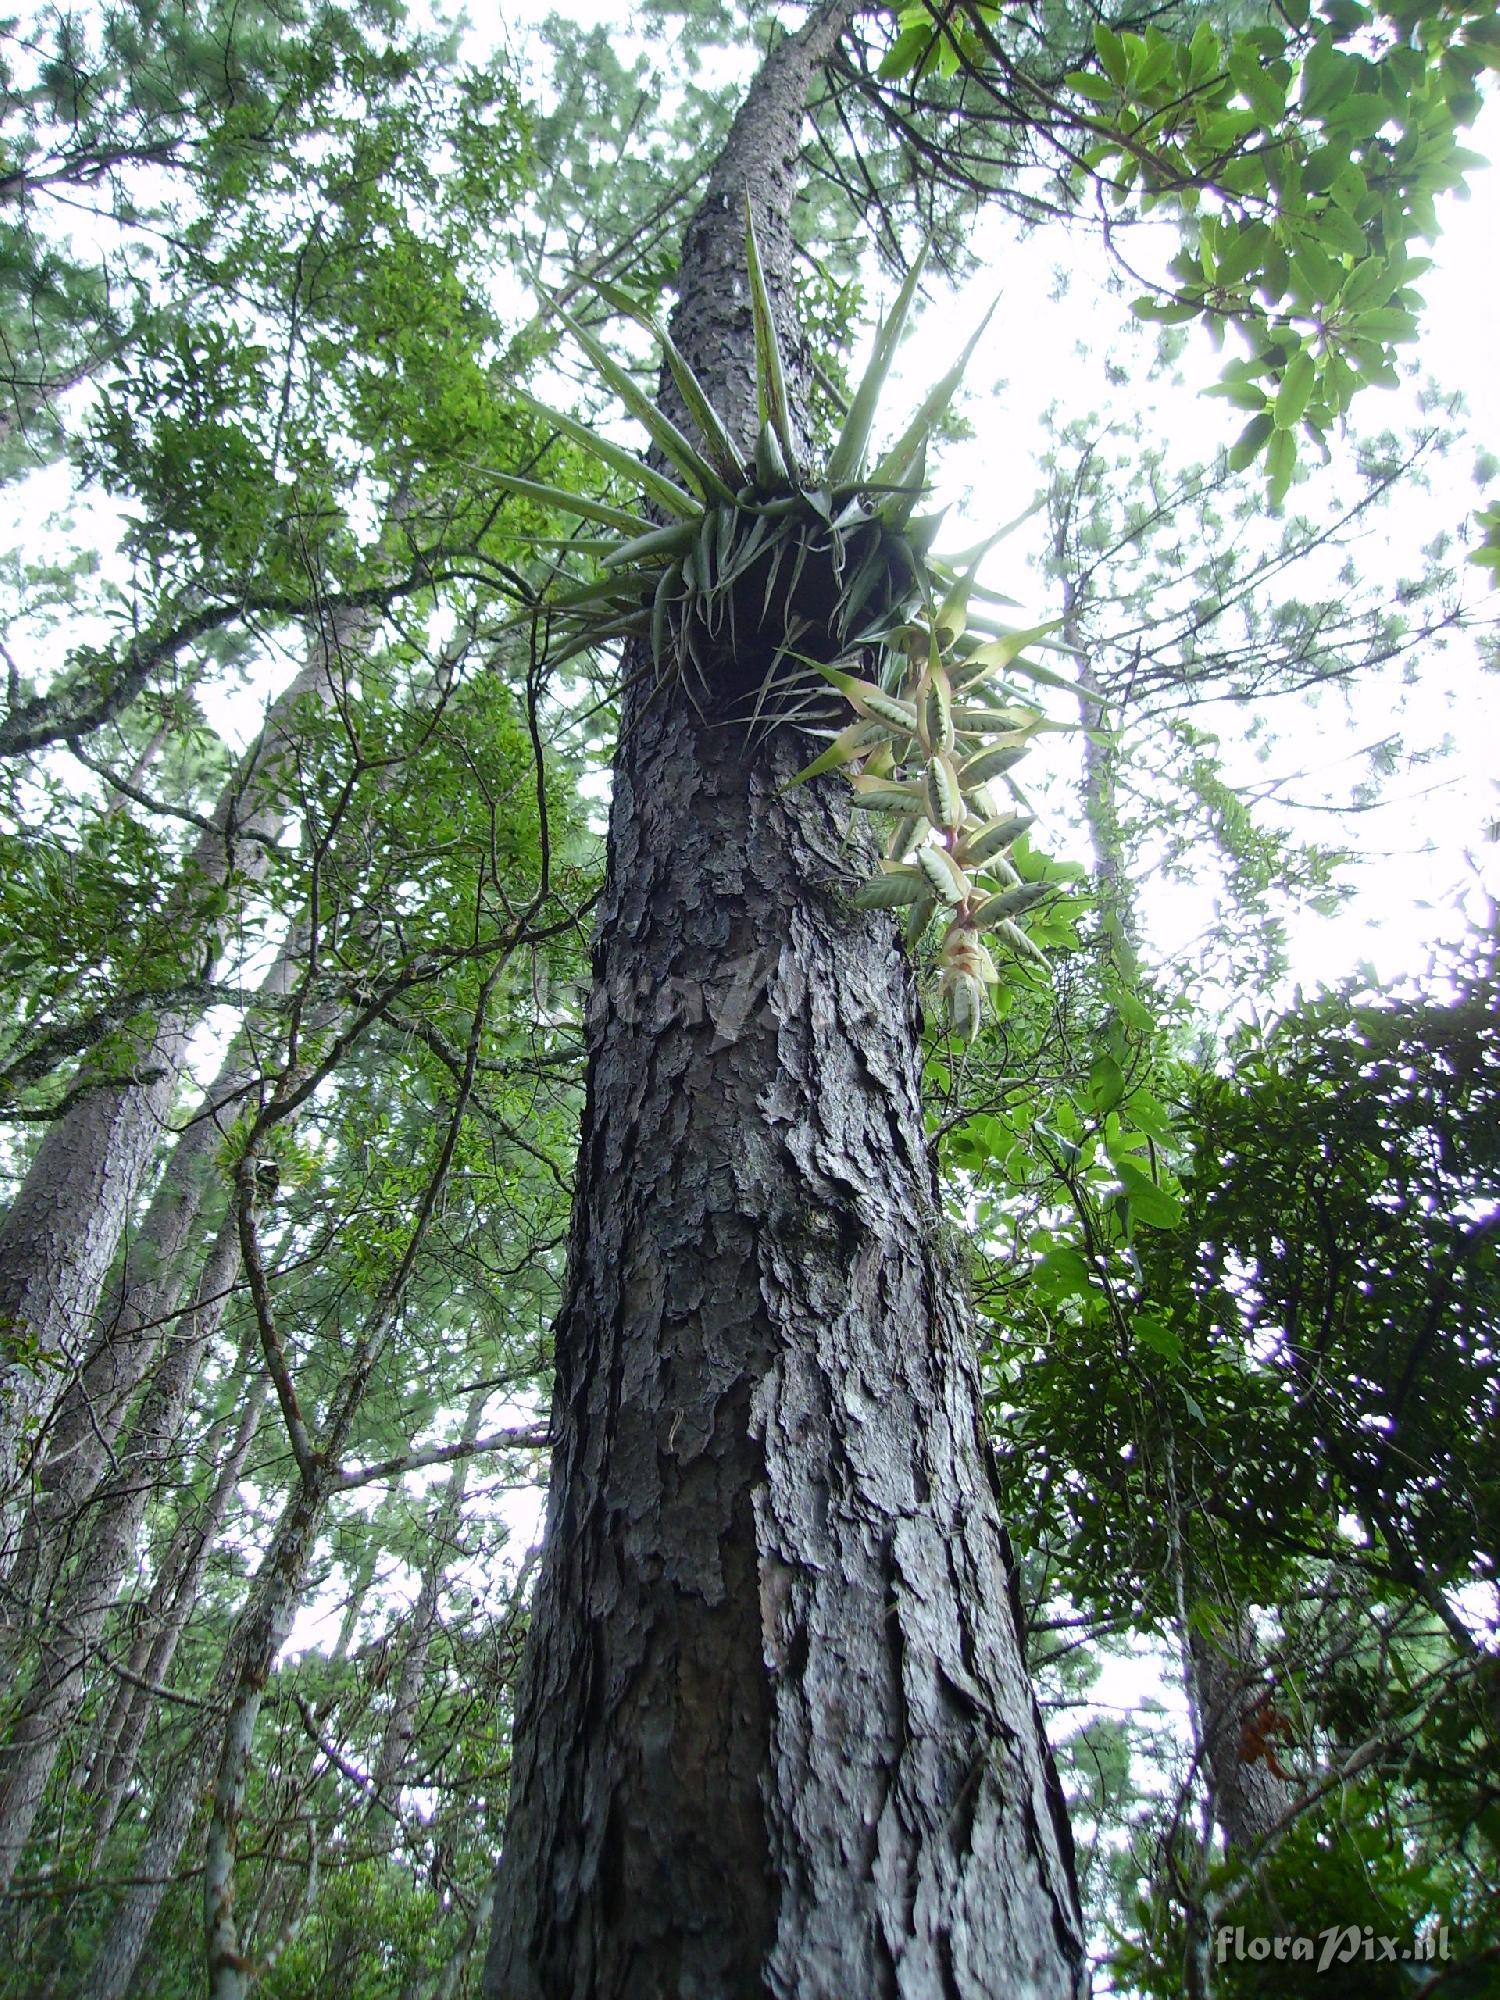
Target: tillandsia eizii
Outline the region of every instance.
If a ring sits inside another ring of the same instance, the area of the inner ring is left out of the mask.
[[[757,363],[759,432],[749,462],[664,326],[638,301],[611,284],[593,286],[605,305],[642,325],[658,340],[696,443],[556,300],[551,305],[611,390],[646,430],[659,463],[653,464],[522,393],[518,400],[634,489],[654,516],[516,475],[492,474],[501,489],[613,531],[607,538],[573,536],[544,596],[551,664],[632,637],[648,645],[653,671],[730,710],[749,728],[792,724],[832,739],[793,783],[843,770],[857,809],[896,817],[878,873],[854,891],[861,909],[906,908],[905,939],[913,950],[941,916],[938,994],[950,1031],[970,1041],[981,1029],[998,972],[983,936],[1047,963],[1019,919],[1049,893],[1048,883],[1023,880],[1008,855],[1032,821],[998,806],[988,787],[1008,776],[1034,734],[1055,727],[1013,682],[1068,687],[1063,678],[1024,654],[1055,626],[1013,631],[970,609],[971,597],[1006,604],[978,586],[973,569],[998,535],[954,564],[930,554],[939,517],[920,515],[928,437],[958,389],[983,325],[873,468],[867,461],[881,393],[915,299],[927,253],[919,254],[875,340],[873,353],[826,463],[814,475],[798,465],[781,353],[747,201],[746,254]],[[848,702],[855,720],[828,730],[829,686]],[[593,573],[582,579],[564,566],[582,559]]]
[[[829,665],[819,669],[853,705],[857,717],[799,777],[799,781],[837,767],[848,770],[856,807],[895,817],[879,872],[860,886],[852,898],[860,908],[906,909],[905,942],[914,950],[939,917],[945,924],[938,960],[938,997],[951,1032],[970,1041],[986,1018],[988,993],[1000,977],[983,935],[990,931],[1018,954],[1047,961],[1018,920],[1053,891],[1048,882],[1022,880],[1008,854],[1033,821],[1027,813],[999,808],[989,787],[1012,771],[1032,737],[1048,725],[1044,715],[997,682],[1006,669],[1038,670],[1021,658],[1024,647],[1053,629],[1047,625],[985,642],[962,629],[965,586],[961,583],[938,613],[908,626],[885,647],[887,662],[896,662],[895,692]]]

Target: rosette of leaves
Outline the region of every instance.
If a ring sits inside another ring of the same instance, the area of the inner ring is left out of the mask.
[[[565,576],[546,593],[551,663],[631,637],[647,643],[656,675],[678,680],[703,709],[750,726],[792,721],[833,739],[796,781],[845,768],[859,808],[897,815],[881,872],[855,895],[863,908],[910,906],[905,935],[914,948],[941,911],[947,925],[940,953],[939,996],[953,1030],[971,1039],[984,1019],[986,990],[999,977],[983,935],[1040,958],[1018,920],[1047,889],[1021,880],[1006,854],[1030,819],[997,811],[987,788],[1018,760],[1031,736],[1052,723],[997,678],[1007,669],[1036,681],[1067,683],[1021,656],[1050,626],[1012,634],[967,610],[979,586],[930,554],[937,519],[920,517],[928,436],[957,391],[983,324],[874,467],[867,463],[881,394],[915,299],[926,255],[918,256],[876,338],[871,360],[825,465],[810,473],[797,463],[783,364],[747,203],[746,254],[756,345],[759,433],[749,462],[668,332],[643,305],[610,284],[593,287],[607,304],[651,331],[698,437],[689,437],[596,338],[555,302],[552,306],[606,383],[648,432],[658,463],[650,463],[524,394],[519,400],[641,494],[649,515],[514,475],[493,475],[504,489],[614,531],[609,538],[575,537],[562,545],[565,562],[587,562],[594,574]],[[828,730],[830,686],[850,704],[855,720]]]
[[[517,399],[642,497],[642,512],[510,475],[492,475],[503,489],[614,531],[609,539],[575,537],[563,545],[562,574],[545,591],[549,660],[558,665],[579,653],[633,637],[647,641],[657,674],[679,679],[702,709],[728,719],[760,716],[807,680],[806,663],[852,657],[881,644],[923,594],[932,521],[918,519],[927,432],[958,386],[969,350],[873,470],[865,463],[879,395],[914,302],[925,257],[918,257],[876,341],[875,352],[827,463],[814,474],[798,465],[781,356],[748,207],[746,244],[757,361],[760,429],[748,461],[666,328],[638,301],[609,283],[592,286],[607,305],[646,328],[658,342],[696,436],[690,438],[593,335],[554,301],[551,305],[605,383],[647,431],[654,464],[522,393]]]

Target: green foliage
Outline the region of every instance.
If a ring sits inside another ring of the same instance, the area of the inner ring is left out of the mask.
[[[1227,363],[1218,392],[1251,415],[1234,455],[1240,465],[1264,453],[1270,504],[1284,499],[1296,466],[1299,432],[1320,448],[1361,387],[1395,382],[1395,350],[1417,337],[1418,281],[1428,265],[1410,246],[1436,234],[1435,199],[1478,163],[1454,138],[1478,111],[1475,77],[1499,58],[1488,10],[1461,6],[1424,8],[1414,16],[1356,6],[1292,10],[1284,23],[1262,24],[1224,40],[1205,21],[1188,42],[1096,30],[1102,72],[1070,78],[1099,109],[1101,136],[1083,158],[1089,169],[1107,168],[1114,200],[1138,194],[1143,207],[1174,199],[1196,223],[1191,241],[1170,266],[1175,289],[1168,302],[1140,301],[1143,316],[1169,321],[1201,317],[1215,335],[1234,324],[1251,352]]]
[[[1483,532],[1483,539],[1480,546],[1470,554],[1468,561],[1495,573],[1490,578],[1491,586],[1500,581],[1500,503],[1479,511],[1476,520]]]
[[[1269,504],[1279,507],[1296,471],[1299,435],[1320,449],[1361,388],[1394,382],[1397,350],[1417,337],[1418,280],[1428,265],[1412,246],[1436,234],[1435,199],[1481,162],[1456,142],[1479,109],[1477,78],[1500,62],[1491,8],[1479,3],[1312,6],[1299,3],[1225,35],[1209,20],[1118,29],[1097,19],[1090,64],[1066,75],[1072,105],[1048,104],[1053,132],[1076,196],[1093,182],[1119,216],[1168,206],[1181,216],[1185,245],[1170,265],[1171,284],[1137,302],[1139,314],[1168,325],[1201,319],[1218,340],[1233,325],[1250,351],[1227,362],[1218,392],[1250,415],[1234,456],[1241,467],[1264,457]],[[1000,36],[999,10],[976,4],[941,9],[924,1],[900,9],[899,30],[879,73],[918,86],[929,73],[1014,89],[1020,79]]]
[[[1325,1794],[1253,1863],[1233,1854],[1201,1873],[1184,1807],[1192,1775],[1099,1787],[1085,1740],[1069,1755],[1080,1806],[1131,1832],[1111,1888],[1094,1892],[1119,1928],[1115,1973],[1133,1992],[1181,1991],[1184,1899],[1245,1936],[1311,1935],[1354,1923],[1410,1944],[1422,1923],[1477,1912],[1454,1952],[1481,1967],[1492,1936],[1476,1908],[1500,1832],[1495,1813],[1493,1663],[1466,1625],[1495,1574],[1495,1502],[1484,1440],[1493,1433],[1496,1173],[1493,940],[1477,939],[1447,971],[1448,990],[1413,996],[1328,995],[1264,1030],[1245,1030],[1214,1063],[1184,1061],[1136,989],[1058,974],[1062,1012],[1012,1012],[987,1094],[984,1071],[966,1080],[967,1114],[944,1119],[944,1151],[983,1243],[975,1294],[988,1323],[989,1403],[1010,1519],[1064,1626],[1186,1643],[1178,1620],[1211,1617],[1213,1605],[1256,1606],[1267,1671],[1299,1716],[1292,1796]],[[1249,1959],[1214,1970],[1225,1992],[1285,1991],[1286,1970]],[[1040,1052],[1059,1038],[1086,1051],[1060,1081]],[[1380,1990],[1360,1956],[1348,1961],[1349,1991]],[[1162,1752],[1138,1732],[1133,1757],[1154,1765]]]
[[[1404,2000],[1422,1979],[1441,1979],[1443,1989],[1481,2000],[1495,1989],[1484,1958],[1495,1942],[1491,1914],[1464,1910],[1453,1899],[1454,1884],[1436,1858],[1413,1852],[1388,1817],[1381,1787],[1368,1783],[1352,1786],[1333,1811],[1310,1811],[1290,1828],[1250,1893],[1237,1900],[1215,1931],[1212,1953],[1214,1992],[1230,2000],[1274,2000],[1299,1987],[1360,2000],[1367,1995]],[[1148,1943],[1127,1945],[1116,1955],[1114,1970],[1136,1992],[1173,2000],[1182,1990],[1181,1936],[1177,1928],[1143,1906],[1143,1921],[1156,1927]]]

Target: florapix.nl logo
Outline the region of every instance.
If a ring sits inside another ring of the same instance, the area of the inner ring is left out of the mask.
[[[1268,1934],[1248,1935],[1243,1927],[1221,1926],[1215,1936],[1215,1962],[1221,1966],[1227,1962],[1291,1961],[1311,1964],[1317,1973],[1356,1962],[1436,1963],[1451,1958],[1448,1926],[1433,1924],[1424,1926],[1408,1940],[1379,1934],[1369,1925],[1328,1926],[1314,1935]]]

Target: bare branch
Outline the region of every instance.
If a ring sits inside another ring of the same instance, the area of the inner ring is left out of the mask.
[[[511,1449],[548,1449],[553,1441],[549,1425],[534,1425],[489,1434],[470,1443],[461,1441],[392,1457],[367,1466],[348,1469],[339,1473],[334,1483],[337,1490],[346,1490],[383,1479],[402,1476],[411,1471],[480,1454]]]

